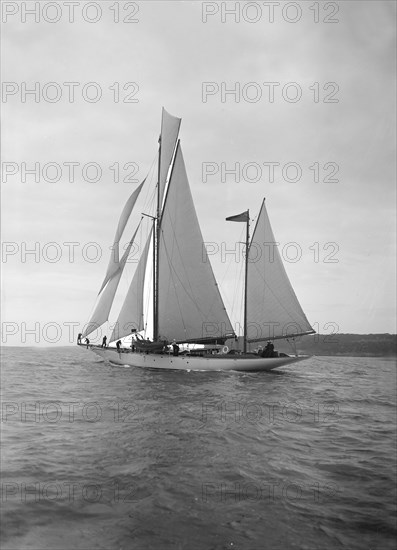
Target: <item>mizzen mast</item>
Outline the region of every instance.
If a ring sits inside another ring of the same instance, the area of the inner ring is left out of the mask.
[[[249,242],[250,237],[249,230],[249,210],[247,210],[246,215],[246,230],[245,253],[245,267],[244,290],[244,324],[243,347],[243,352],[246,353],[247,351],[247,304],[248,282],[248,276]]]

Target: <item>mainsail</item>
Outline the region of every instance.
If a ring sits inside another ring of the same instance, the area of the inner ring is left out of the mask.
[[[147,260],[152,236],[152,232],[150,232],[139,261],[123,305],[109,341],[115,341],[130,334],[132,330],[136,331],[140,331],[144,329],[144,309],[143,304],[144,288]]]
[[[248,251],[247,298],[247,341],[252,342],[314,333],[300,305],[286,273],[282,260],[278,251],[265,206],[264,200],[260,212]]]
[[[88,324],[83,332],[82,337],[84,338],[99,328],[104,323],[108,320],[109,315],[114,299],[121,277],[133,243],[139,227],[138,226],[121,259],[119,262],[117,267],[112,275],[107,282],[99,298],[94,311]]]
[[[178,142],[176,153],[160,221],[158,273],[159,280],[158,293],[158,329],[159,339],[171,340],[175,339],[180,342],[197,342],[210,339],[221,339],[234,333],[232,326],[225,308],[205,249],[188,181],[180,143]]]
[[[160,139],[161,142],[159,164],[159,208],[161,208],[167,177],[175,148],[181,123],[181,119],[170,115],[163,107],[162,112],[161,134]]]

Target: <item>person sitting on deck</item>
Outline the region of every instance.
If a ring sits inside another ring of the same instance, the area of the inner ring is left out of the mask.
[[[265,348],[262,353],[261,356],[265,358],[269,358],[273,357],[274,351],[274,346],[272,342],[270,341],[268,341]]]

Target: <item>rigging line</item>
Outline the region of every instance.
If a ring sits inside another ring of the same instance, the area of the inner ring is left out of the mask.
[[[141,243],[142,237],[142,228],[143,224],[142,223],[143,217],[142,215],[136,231],[138,232],[139,230],[139,239],[135,239],[134,240],[133,244],[137,244],[136,241],[139,240],[140,244]],[[127,283],[127,284],[129,288],[130,282],[130,276],[128,272],[128,269],[124,269],[124,279],[123,284]],[[128,266],[129,263],[134,263],[135,265],[135,270],[134,268],[133,274],[135,274],[135,271],[139,263],[140,255],[138,260],[130,262],[128,261],[129,257],[128,255],[126,262],[125,261],[125,266]],[[138,252],[142,250],[142,247],[138,245]],[[125,245],[124,248],[124,252],[126,248],[126,246]],[[132,281],[133,276],[132,274],[131,281]]]
[[[158,156],[158,151],[153,160],[146,178],[147,183],[146,188],[146,194],[143,199],[141,211],[146,211],[153,212],[155,209],[155,203],[156,191],[157,183],[156,183],[154,167]],[[153,187],[153,181],[155,181],[155,185]]]
[[[151,295],[153,288],[153,286],[150,282],[153,276],[153,263],[147,260],[146,265],[144,269],[145,273],[144,274],[144,289],[148,287],[150,288],[146,292],[146,303],[144,306],[145,311],[144,318],[148,318],[149,314],[148,313],[150,309]],[[152,240],[152,233],[151,235],[152,228],[152,224],[150,223],[149,231],[145,237],[145,246],[148,239]],[[149,258],[151,250],[152,242],[149,247],[147,258]],[[150,222],[146,219],[148,226]],[[146,321],[145,326],[148,325]]]
[[[235,283],[234,286],[232,308],[232,314],[241,318],[241,309],[243,308],[244,294],[244,285],[241,285],[242,278],[242,273],[244,269],[244,262],[239,262],[239,271],[238,275],[234,279]],[[240,238],[238,242],[240,243],[244,237],[245,229],[243,229],[240,234]],[[241,293],[240,296],[239,304],[238,306],[237,297],[239,292]],[[238,307],[240,309],[240,313],[238,315],[237,311]],[[239,254],[241,249],[239,247]]]
[[[157,160],[159,155],[158,151],[157,151],[150,166],[147,177],[148,181],[149,179],[149,184],[147,187],[146,196],[144,200],[144,204],[146,207],[149,194],[150,193],[154,194],[153,193],[153,189],[151,192],[150,188],[150,184],[153,182],[154,170],[154,166]]]
[[[143,316],[146,321],[144,324],[144,336],[146,337],[147,332],[147,328],[149,313],[147,312],[151,311],[151,303],[152,285],[146,283],[146,279],[148,278],[149,282],[152,277],[152,271],[154,270],[150,270],[145,273],[144,287],[149,287],[149,288],[146,293],[146,303],[144,307],[145,312]]]
[[[294,343],[291,343],[289,338],[286,338],[286,340],[290,346],[292,350],[293,354],[294,353],[296,357],[297,355],[296,341],[294,337],[292,337],[292,342]]]
[[[243,272],[245,267],[244,262],[240,262],[239,271],[238,276],[235,277],[235,284],[234,289],[233,302],[232,311],[235,316],[241,317],[241,310],[243,306],[244,289],[244,285],[240,285],[243,277]],[[238,309],[240,311],[238,314]]]
[[[221,290],[222,287],[222,291],[225,297],[224,296],[224,301],[228,303],[226,304],[231,312],[232,309],[232,305],[229,300],[223,289],[223,285],[226,278],[229,273],[230,268],[231,266],[231,262],[229,262],[223,275],[220,283],[218,283],[218,285]]]
[[[128,289],[130,284],[127,271],[125,267],[128,263],[128,259],[129,255],[128,255],[124,264],[123,272],[121,276],[123,279],[122,275],[124,274],[124,281],[123,283],[124,285],[127,281]],[[142,228],[142,224],[143,216],[142,216],[134,233],[134,235],[132,240],[132,244],[135,244],[136,236],[138,233]],[[111,309],[109,313],[109,318],[115,305],[115,298],[113,302],[112,301]],[[119,291],[120,286],[119,285],[117,294],[120,295],[120,289]],[[135,271],[137,267],[139,262],[136,262]],[[121,312],[121,309],[120,308],[117,319]],[[117,269],[121,270],[121,266]],[[124,306],[122,304],[121,308]],[[126,250],[124,250],[125,254]],[[127,280],[126,282],[126,278],[127,276]],[[116,295],[115,293],[115,297],[116,299]],[[130,239],[129,244],[131,241]],[[131,280],[132,282],[132,277]]]
[[[148,193],[142,208],[143,211],[148,211],[152,213],[154,213],[156,201],[156,186],[155,186],[151,189],[149,197],[149,190],[148,188]]]

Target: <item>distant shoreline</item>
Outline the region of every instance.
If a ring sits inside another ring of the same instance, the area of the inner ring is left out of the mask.
[[[316,334],[303,337],[298,337],[295,344],[297,353],[313,356],[326,357],[368,357],[390,359],[397,358],[397,335],[388,333],[375,333],[365,334],[343,333],[335,334]],[[4,345],[0,346],[3,350],[12,349],[70,350],[72,348],[78,349],[75,344],[57,345],[58,344],[50,345],[40,345],[22,344],[14,346]],[[286,353],[295,353],[294,347],[284,340],[274,340],[276,350]],[[242,337],[239,337],[237,341],[229,339],[226,343],[230,349],[242,349]],[[251,346],[251,351],[264,342],[262,342]]]

